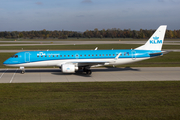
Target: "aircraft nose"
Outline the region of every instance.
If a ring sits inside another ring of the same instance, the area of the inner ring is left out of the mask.
[[[3,64],[4,65],[10,64],[11,62],[11,60],[7,59],[9,60],[4,61]]]

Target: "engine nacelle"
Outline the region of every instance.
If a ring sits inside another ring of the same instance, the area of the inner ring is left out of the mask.
[[[65,73],[75,73],[76,70],[78,70],[78,67],[74,67],[76,66],[72,64],[63,64],[61,67],[62,72]]]

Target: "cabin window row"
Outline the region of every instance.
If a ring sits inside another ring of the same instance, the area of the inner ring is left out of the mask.
[[[93,56],[115,56],[116,55],[117,56],[119,54],[97,54],[93,55],[95,54],[89,55],[91,54],[87,55],[86,54],[84,55],[48,55],[48,57],[52,57],[50,56],[55,57],[60,57],[58,56],[63,57],[75,57],[73,56],[77,57],[81,56],[79,57],[85,56],[83,57],[90,56],[88,57]],[[129,52],[124,52],[124,54],[120,54],[121,57],[123,55],[126,56],[126,53],[129,57]],[[40,57],[44,57],[43,56],[42,54]],[[44,56],[45,57],[47,57],[47,55]],[[37,56],[38,58],[39,56],[39,55]]]

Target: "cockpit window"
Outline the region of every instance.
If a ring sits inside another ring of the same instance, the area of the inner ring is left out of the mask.
[[[12,58],[18,58],[18,55],[13,55]]]

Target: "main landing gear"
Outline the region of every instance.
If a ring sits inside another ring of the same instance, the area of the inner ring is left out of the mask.
[[[25,71],[24,67],[20,67],[21,73],[24,74],[25,72]]]
[[[84,68],[83,70],[87,75],[91,75],[92,73],[92,71],[88,68]]]

